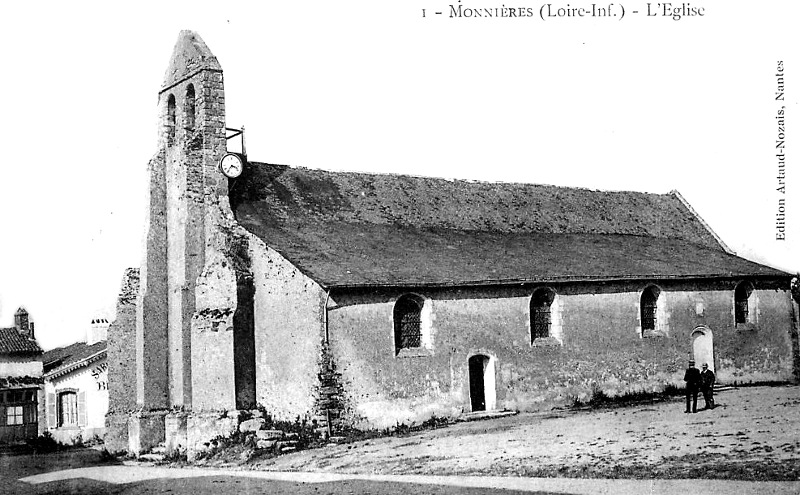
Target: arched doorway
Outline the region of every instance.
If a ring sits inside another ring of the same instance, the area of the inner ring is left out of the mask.
[[[470,386],[470,398],[472,411],[479,411],[492,410],[496,408],[495,371],[495,366],[494,359],[488,356],[479,354],[469,358],[468,362]]]
[[[692,333],[692,356],[698,368],[707,363],[710,370],[715,371],[713,343],[713,333],[708,327],[697,327]]]

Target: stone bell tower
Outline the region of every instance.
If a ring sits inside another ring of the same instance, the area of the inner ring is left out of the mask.
[[[247,305],[237,304],[237,288],[241,280],[248,280],[248,262],[231,258],[236,246],[244,242],[235,225],[227,199],[228,179],[219,171],[218,162],[226,151],[225,109],[222,68],[200,37],[192,31],[182,31],[176,44],[158,97],[159,119],[158,151],[148,164],[149,192],[144,251],[136,313],[135,349],[137,410],[128,421],[129,450],[137,454],[165,441],[168,447],[187,447],[187,422],[191,430],[191,412],[203,409],[235,410],[249,395],[235,386],[250,377],[243,377],[241,363],[235,367],[234,334],[247,336],[247,328],[234,330],[234,314]],[[249,356],[246,342],[244,356]]]

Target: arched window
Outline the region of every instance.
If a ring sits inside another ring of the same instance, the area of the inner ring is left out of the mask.
[[[531,340],[532,344],[537,338],[547,338],[552,336],[553,324],[553,303],[555,299],[555,291],[548,288],[544,288],[535,291],[531,299],[530,307],[531,327]]]
[[[640,302],[641,320],[641,327],[643,335],[648,332],[652,332],[656,330],[658,323],[658,302],[660,291],[656,286],[648,286],[642,293]]]
[[[196,118],[196,99],[194,86],[190,83],[187,88],[184,109],[185,118],[186,120],[185,125],[187,130],[193,130],[195,126]]]
[[[174,144],[175,138],[176,114],[176,100],[174,95],[170,95],[168,99],[167,106],[167,114],[166,129],[167,145],[170,146]]]
[[[410,348],[417,348],[422,346],[422,313],[424,302],[419,296],[407,294],[399,298],[395,304],[394,311],[394,326],[395,348],[397,354],[403,349]]]
[[[751,283],[746,281],[743,281],[736,285],[734,292],[734,302],[735,324],[742,324],[749,323],[752,321],[751,314],[752,309],[750,302],[753,295],[753,287]]]

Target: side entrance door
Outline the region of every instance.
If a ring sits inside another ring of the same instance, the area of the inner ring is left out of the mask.
[[[713,333],[708,327],[696,327],[691,336],[692,340],[692,355],[697,367],[701,368],[703,364],[707,364],[710,370],[716,372],[714,361],[713,340]]]

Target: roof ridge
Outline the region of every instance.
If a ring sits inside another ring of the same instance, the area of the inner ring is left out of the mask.
[[[671,195],[672,191],[661,193],[650,192],[627,189],[600,189],[578,186],[569,186],[536,182],[473,179],[454,177],[430,176],[405,173],[378,171],[340,170],[334,170],[322,168],[315,168],[297,165],[277,164],[251,160],[247,162],[252,165],[284,168],[303,171],[327,173],[337,175],[349,174],[376,177],[402,177],[456,183],[479,184],[495,184],[525,186],[532,186],[605,193],[628,193],[666,197]]]
[[[104,353],[107,357],[107,348],[103,348],[89,355],[74,361],[66,363],[44,373],[44,376],[49,379],[66,374],[77,369],[85,367],[103,358]]]

